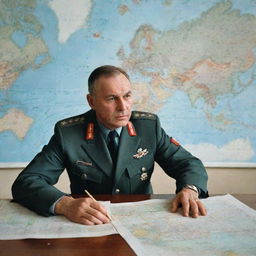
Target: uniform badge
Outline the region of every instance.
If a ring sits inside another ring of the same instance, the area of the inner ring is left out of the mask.
[[[171,137],[170,142],[176,145],[177,146],[179,146],[181,144],[173,138],[172,139]]]
[[[144,150],[141,148],[140,147],[137,151],[137,154],[133,155],[133,159],[134,158],[138,159],[143,157],[149,153],[147,149],[144,149]]]
[[[87,127],[86,135],[85,139],[88,140],[93,140],[94,138],[94,123],[89,123]]]
[[[137,135],[134,127],[132,123],[132,122],[129,121],[127,124],[127,126],[128,132],[130,136],[136,136]]]
[[[81,160],[77,160],[76,163],[76,164],[81,165],[88,166],[92,166],[92,162],[86,162]]]
[[[142,172],[140,178],[141,181],[144,181],[148,179],[148,175],[146,171],[146,169],[147,168],[143,167],[141,169]]]

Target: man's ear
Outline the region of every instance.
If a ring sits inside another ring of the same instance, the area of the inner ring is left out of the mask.
[[[88,94],[87,95],[87,101],[89,105],[93,110],[94,108],[94,97],[92,95]]]

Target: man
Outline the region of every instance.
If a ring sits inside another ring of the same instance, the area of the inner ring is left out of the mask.
[[[183,215],[195,217],[207,214],[204,206],[198,197],[207,197],[207,174],[200,160],[193,156],[178,144],[173,138],[168,136],[161,127],[158,117],[151,113],[132,111],[132,87],[127,73],[118,67],[110,66],[101,66],[93,71],[88,79],[89,93],[87,97],[91,110],[81,115],[62,120],[56,124],[54,134],[48,144],[42,150],[21,173],[13,184],[12,190],[14,199],[25,206],[43,215],[60,214],[64,215],[71,221],[89,225],[106,223],[110,221],[107,216],[106,209],[99,203],[87,198],[75,199],[52,186],[56,184],[61,173],[66,167],[70,180],[71,194],[84,194],[85,189],[94,194],[147,194],[152,193],[150,180],[154,167],[154,160],[158,163],[168,175],[176,179],[177,194],[171,204],[171,211],[176,212],[180,204],[183,208]]]

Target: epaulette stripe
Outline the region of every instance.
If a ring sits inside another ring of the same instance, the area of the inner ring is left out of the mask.
[[[71,118],[65,119],[61,121],[60,120],[60,124],[62,127],[67,126],[78,124],[83,123],[85,119],[85,117],[73,117]]]
[[[134,111],[132,114],[132,118],[135,119],[149,119],[154,120],[156,119],[156,115],[152,113],[148,112],[146,112]]]

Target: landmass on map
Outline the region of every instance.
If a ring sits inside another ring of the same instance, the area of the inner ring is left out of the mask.
[[[37,1],[33,0],[11,1],[4,0],[0,2],[0,24],[1,22],[0,31],[0,90],[6,90],[13,84],[21,73],[22,72],[30,68],[37,69],[49,62],[51,59],[48,49],[40,34],[42,30],[42,26],[33,13],[36,7]]]
[[[192,107],[196,107],[196,104],[199,99],[203,99],[205,103],[205,115],[208,120],[215,128],[220,129],[231,124],[231,120],[222,113],[213,114],[212,110],[218,105],[218,97],[229,95],[235,95],[242,92],[245,88],[251,85],[253,81],[253,76],[245,85],[241,81],[237,81],[239,86],[235,88],[234,82],[235,76],[250,69],[255,63],[255,55],[253,51],[256,46],[256,35],[255,31],[256,23],[256,16],[249,14],[243,14],[238,10],[232,9],[232,5],[231,1],[224,1],[217,4],[203,13],[200,17],[188,22],[182,23],[176,30],[172,29],[164,32],[155,29],[152,25],[146,24],[139,27],[136,32],[130,43],[130,52],[127,56],[122,46],[117,53],[122,61],[122,67],[132,73],[141,75],[146,78],[149,82],[145,83],[139,81],[134,83],[135,95],[135,109],[140,110],[157,112],[174,93],[178,90],[183,92],[188,96]]]
[[[33,14],[37,5],[37,0],[14,0],[12,1],[4,0],[0,2],[0,52],[0,90],[6,90],[11,87],[22,72],[31,68],[33,69],[37,69],[50,62],[51,58],[48,48],[41,36],[42,26],[35,15]],[[30,127],[33,121],[33,119],[25,115],[22,110],[14,108],[8,111],[0,120],[0,132],[8,130],[12,131],[20,140],[24,138]]]
[[[23,140],[26,135],[33,122],[33,119],[28,116],[24,114],[24,112],[18,109],[12,108],[1,118],[0,119],[0,133],[6,131],[10,130],[11,131],[16,135],[18,139]]]
[[[70,0],[54,0],[50,2],[49,1],[49,6],[54,12],[58,20],[58,30],[59,34],[58,36],[58,40],[60,43],[64,43],[69,39],[71,35],[80,29],[84,26],[85,27],[87,23],[88,18],[90,14],[92,6],[92,0],[76,0],[75,4],[70,4]]]

